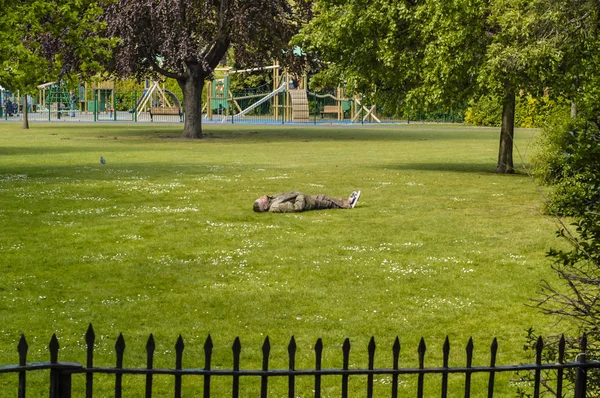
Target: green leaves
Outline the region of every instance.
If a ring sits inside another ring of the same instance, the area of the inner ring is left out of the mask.
[[[33,91],[38,84],[59,78],[64,78],[72,74],[80,73],[90,76],[101,69],[101,64],[110,54],[114,40],[102,38],[99,33],[104,29],[104,25],[99,21],[103,11],[99,2],[90,0],[56,0],[52,1],[40,1],[18,2],[2,9],[6,16],[2,19],[0,33],[0,62],[3,66],[0,72],[0,80],[5,86],[15,90]]]

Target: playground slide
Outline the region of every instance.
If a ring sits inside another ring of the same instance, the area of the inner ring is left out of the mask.
[[[148,90],[144,90],[143,94],[138,100],[136,104],[136,109],[138,113],[141,112],[146,104],[151,98],[157,88],[156,84]],[[163,89],[165,95],[166,95],[172,100],[174,104],[177,108],[181,109],[181,103],[177,97],[171,90]],[[160,88],[157,89],[160,90]]]
[[[165,94],[168,95],[173,102],[176,107],[180,109],[182,108],[181,105],[181,104],[177,96],[171,91],[167,89],[164,89]]]
[[[146,99],[146,96],[147,90],[144,90],[143,94],[138,100],[136,104],[134,109],[136,109],[139,113],[140,106],[142,102]]]
[[[231,116],[227,116],[222,119],[222,123],[226,122],[232,118],[240,118],[260,105],[265,102],[272,98],[286,89],[286,82],[282,79],[281,85],[274,91],[270,93],[238,114]]]

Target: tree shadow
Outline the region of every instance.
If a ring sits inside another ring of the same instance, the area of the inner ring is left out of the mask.
[[[462,173],[472,173],[492,175],[503,175],[495,173],[496,166],[495,162],[491,161],[490,162],[480,163],[451,163],[447,162],[437,163],[429,162],[431,163],[416,163],[414,162],[410,163],[386,165],[385,168],[394,170],[431,171],[440,171]],[[517,168],[517,169],[515,173],[510,175],[520,175],[527,176]]]

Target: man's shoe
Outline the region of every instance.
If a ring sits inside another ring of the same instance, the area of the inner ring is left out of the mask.
[[[356,205],[361,194],[361,190],[353,192],[352,193],[349,198],[351,208],[354,208]]]

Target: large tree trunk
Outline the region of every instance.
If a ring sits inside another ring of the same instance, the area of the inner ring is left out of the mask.
[[[23,129],[29,129],[28,114],[28,98],[27,93],[24,97],[24,109],[22,110],[23,114]]]
[[[514,173],[513,160],[514,121],[516,100],[514,92],[508,90],[503,100],[503,109],[498,161],[497,167],[495,171],[497,173],[501,173],[510,174]]]
[[[183,136],[184,138],[197,139],[203,138],[202,129],[202,95],[204,84],[204,75],[197,70],[190,70],[190,72],[186,78],[178,79],[179,86],[181,87],[183,93],[183,97],[185,117]]]

